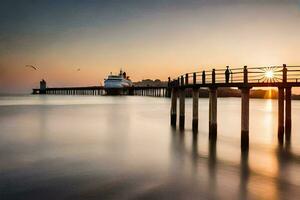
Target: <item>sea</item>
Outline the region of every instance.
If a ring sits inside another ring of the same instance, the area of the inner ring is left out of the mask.
[[[218,130],[216,143],[208,140],[208,98],[199,98],[199,134],[192,133],[192,101],[188,98],[186,102],[186,111],[185,130],[181,131],[170,126],[170,99],[162,97],[122,96],[74,96],[52,95],[20,95],[18,96],[0,96],[0,200],[13,199],[45,200],[64,199],[72,200],[81,199],[222,199],[300,199],[300,101],[292,101],[292,134],[291,143],[280,145],[277,139],[277,100],[265,99],[250,99],[250,110],[249,151],[242,152],[240,148],[241,126],[241,98],[218,98]]]

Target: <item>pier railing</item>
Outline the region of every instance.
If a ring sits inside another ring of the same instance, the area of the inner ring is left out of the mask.
[[[255,67],[249,67],[245,66],[241,68],[232,68],[228,67],[224,69],[213,69],[208,71],[204,70],[202,71],[194,72],[183,74],[172,80],[177,82],[179,86],[202,85],[225,84],[232,84],[255,83],[288,83],[298,83],[300,80],[300,66],[288,66],[284,65],[282,66]]]

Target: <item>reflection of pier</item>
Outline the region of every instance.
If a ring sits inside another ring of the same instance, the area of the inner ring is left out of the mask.
[[[290,142],[291,132],[291,91],[292,87],[300,87],[300,82],[297,81],[300,79],[300,67],[296,66],[288,66],[284,65],[282,66],[249,68],[245,65],[244,68],[226,69],[214,69],[208,72],[206,71],[189,73],[182,75],[170,82],[172,100],[171,101],[171,125],[176,127],[177,115],[177,96],[179,99],[179,128],[184,130],[185,120],[185,103],[186,91],[187,89],[192,90],[193,95],[193,110],[192,114],[193,118],[192,123],[193,131],[198,132],[198,108],[199,88],[209,88],[209,138],[215,140],[217,137],[217,94],[218,88],[225,87],[235,87],[240,89],[241,93],[241,146],[243,150],[248,149],[249,143],[249,99],[251,87],[278,87],[278,138],[280,143],[283,143],[284,135],[287,142]]]

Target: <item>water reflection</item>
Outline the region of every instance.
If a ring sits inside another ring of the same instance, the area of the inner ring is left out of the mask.
[[[254,198],[265,199],[280,199],[292,196],[288,193],[298,193],[298,191],[294,191],[295,187],[299,187],[299,184],[293,185],[295,182],[291,183],[291,173],[299,177],[299,169],[295,172],[291,172],[291,166],[295,166],[295,161],[299,163],[296,164],[299,168],[300,159],[291,153],[290,149],[291,149],[290,145],[278,145],[277,151],[269,152],[262,157],[274,157],[278,164],[272,162],[262,168],[258,167],[262,164],[259,160],[256,160],[258,152],[255,148],[251,150],[240,151],[240,159],[239,163],[235,162],[229,162],[218,157],[218,143],[215,139],[209,141],[206,137],[208,144],[208,154],[204,153],[202,148],[199,148],[199,135],[195,134],[191,135],[190,131],[182,132],[177,132],[172,129],[172,154],[177,163],[173,163],[181,173],[182,176],[187,170],[192,169],[192,175],[193,179],[189,180],[194,184],[189,187],[198,187],[199,192],[203,190],[202,186],[207,184],[205,194],[206,198],[211,199],[218,199],[221,197],[235,199],[250,199]],[[272,173],[268,173],[268,170],[273,170],[272,168],[277,169]],[[205,179],[204,175],[207,170],[208,174],[207,179]],[[231,188],[231,191],[227,191],[226,187]],[[189,146],[188,138],[192,140]],[[191,168],[187,167],[190,162]],[[250,153],[254,154],[250,158]],[[250,167],[250,161],[252,166],[253,168]],[[236,170],[240,173],[235,173]]]
[[[98,105],[53,105],[49,101],[49,105],[23,106],[0,106],[0,126],[1,130],[0,155],[0,197],[10,197],[14,199],[20,196],[26,199],[78,199],[82,197],[89,199],[247,199],[277,199],[281,198],[292,199],[300,195],[300,161],[299,152],[295,151],[295,147],[299,146],[299,140],[295,140],[297,133],[293,138],[293,143],[278,146],[276,130],[266,129],[265,119],[271,124],[274,120],[276,109],[264,108],[271,103],[260,100],[252,101],[252,121],[256,121],[250,130],[250,150],[241,152],[240,145],[240,126],[235,123],[228,124],[221,120],[217,140],[209,140],[208,129],[206,125],[207,107],[201,103],[202,112],[198,134],[193,134],[191,127],[187,127],[184,132],[173,129],[169,126],[169,104],[168,100],[149,98],[136,98],[132,97],[108,102],[106,98]],[[234,119],[240,118],[240,112],[230,112]],[[224,107],[228,104],[220,99],[220,107]],[[229,115],[227,111],[235,108],[231,107],[224,110],[223,115]],[[239,107],[240,102],[232,99],[229,100]],[[190,113],[187,117],[187,126],[191,123]],[[65,190],[64,185],[69,185],[70,190]],[[272,107],[277,104],[272,101]],[[296,122],[295,127],[300,129]],[[164,114],[158,115],[158,111]]]
[[[215,199],[216,197],[217,192],[216,191],[217,188],[216,187],[217,179],[216,181],[217,163],[217,156],[216,145],[216,141],[215,139],[211,139],[210,141],[209,139],[209,155],[208,159],[209,183],[209,195],[210,199]]]
[[[196,174],[197,174],[197,170],[198,154],[198,134],[193,134],[192,147],[192,157],[193,173]]]
[[[248,191],[247,192],[248,183],[250,175],[250,170],[249,166],[248,159],[249,150],[244,150],[246,151],[241,151],[240,169],[240,199],[247,199],[247,195]]]
[[[179,173],[181,174],[182,169],[183,171],[185,160],[186,155],[185,148],[185,136],[184,131],[177,131],[176,129],[172,128],[171,133],[172,137],[171,138],[171,157],[172,161],[171,164],[171,168],[172,168],[174,173]],[[179,172],[178,170],[179,168]]]

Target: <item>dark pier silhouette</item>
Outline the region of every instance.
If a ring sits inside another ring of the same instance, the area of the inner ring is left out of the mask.
[[[217,106],[218,88],[239,88],[241,95],[241,150],[248,150],[249,146],[249,107],[250,89],[257,87],[278,87],[278,138],[279,144],[283,144],[285,138],[286,143],[290,143],[291,137],[291,91],[292,87],[300,87],[300,82],[297,81],[300,79],[300,66],[284,66],[258,67],[249,68],[245,66],[242,68],[236,68],[232,69],[228,66],[224,69],[213,69],[210,71],[206,71],[187,73],[180,76],[172,80],[169,85],[171,92],[171,108],[170,117],[172,126],[176,127],[177,115],[177,98],[179,98],[179,129],[183,131],[185,124],[185,104],[186,90],[192,90],[193,103],[192,112],[192,127],[195,134],[198,132],[198,108],[199,90],[206,87],[209,91],[209,139],[215,141],[217,138]]]
[[[116,89],[114,88],[104,88],[103,86],[99,86],[77,87],[46,87],[46,83],[44,79],[40,83],[40,88],[38,89],[34,89],[32,90],[32,94],[41,94],[62,95],[107,95]],[[164,86],[139,86],[137,87],[130,87],[119,89],[118,88],[120,94],[125,95],[145,96],[162,97],[170,97],[170,87]]]

